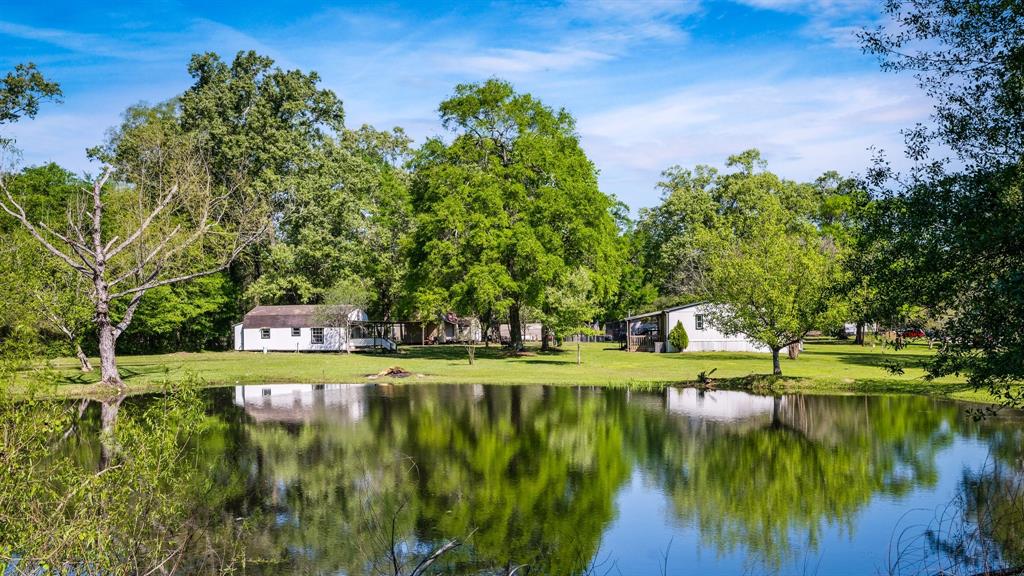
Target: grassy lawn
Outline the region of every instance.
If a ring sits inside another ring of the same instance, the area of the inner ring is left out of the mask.
[[[672,354],[626,353],[610,342],[583,344],[583,365],[576,365],[575,344],[566,344],[565,348],[544,354],[533,347],[523,356],[511,356],[497,347],[477,349],[476,362],[470,366],[464,346],[404,347],[399,354],[376,355],[364,354],[213,352],[119,357],[119,365],[126,383],[135,391],[151,389],[192,372],[210,384],[360,382],[391,366],[398,366],[416,375],[405,379],[379,378],[379,382],[402,382],[589,385],[661,385],[695,381],[699,372],[713,370],[719,387],[741,387],[771,372],[771,355],[748,353],[694,353]],[[926,382],[917,366],[930,352],[925,345],[915,344],[902,351],[823,340],[809,343],[798,360],[782,359],[785,378],[774,383],[774,390],[825,393],[883,393],[894,392],[932,394],[984,401],[988,396],[973,391],[960,380],[954,379]],[[73,395],[88,391],[97,374],[78,373],[74,359],[62,359],[50,363],[59,373],[60,393]],[[908,367],[903,375],[891,375],[882,365],[895,360]]]

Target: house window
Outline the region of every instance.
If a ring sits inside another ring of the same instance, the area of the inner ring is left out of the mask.
[[[299,337],[301,334],[301,328],[294,327],[292,328],[291,329],[291,336],[294,337]]]
[[[324,330],[321,326],[320,328],[311,328],[311,344],[324,344]]]
[[[271,335],[271,331],[270,328],[261,328],[260,333],[261,339],[270,339]]]
[[[705,318],[703,314],[695,314],[695,320],[696,330],[701,331],[705,330]]]
[[[268,388],[263,388],[262,391],[262,396],[267,397],[267,396],[271,396],[272,391]]]

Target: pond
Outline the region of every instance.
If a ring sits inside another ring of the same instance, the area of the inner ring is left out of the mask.
[[[965,574],[987,562],[1024,564],[1022,487],[1024,483],[1024,426],[1018,414],[1005,413],[975,423],[966,404],[915,396],[761,396],[738,392],[670,388],[659,392],[561,387],[330,385],[279,385],[205,389],[210,415],[217,421],[195,445],[196,462],[216,460],[215,484],[237,495],[220,501],[225,522],[245,519],[250,574],[367,574],[390,564],[389,550],[420,559],[454,538],[462,544],[441,556],[433,567],[443,573],[503,573],[522,565],[517,574],[925,574],[956,563]]]

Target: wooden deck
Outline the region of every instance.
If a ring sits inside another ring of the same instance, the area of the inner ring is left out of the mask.
[[[655,352],[655,339],[649,335],[627,335],[627,351],[632,352]]]

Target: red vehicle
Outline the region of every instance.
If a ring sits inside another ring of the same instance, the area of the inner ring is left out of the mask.
[[[916,328],[911,329],[904,330],[899,334],[903,338],[911,339],[918,338],[924,338],[927,336],[923,330]]]

